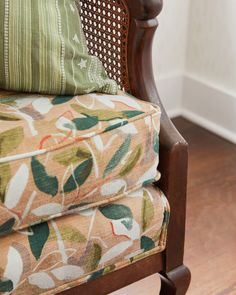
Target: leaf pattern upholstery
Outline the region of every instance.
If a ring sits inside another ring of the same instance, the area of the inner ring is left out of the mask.
[[[55,294],[91,280],[132,263],[147,256],[161,251],[165,248],[169,209],[168,203],[162,192],[155,187],[150,185],[127,194],[126,197],[109,204],[84,210],[76,210],[72,214],[51,220],[1,237],[0,284],[0,293],[9,292],[14,295],[33,294]],[[5,224],[6,231],[10,224]]]
[[[67,214],[74,210],[79,210],[91,208],[114,201],[150,182],[159,178],[157,169],[159,157],[159,145],[160,111],[159,107],[137,99],[120,91],[117,95],[108,95],[96,93],[79,96],[51,96],[27,94],[19,94],[0,91],[0,120],[1,124],[0,141],[0,236],[15,230],[23,229],[32,225]]]

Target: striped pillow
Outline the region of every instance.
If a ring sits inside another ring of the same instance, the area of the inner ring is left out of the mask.
[[[95,91],[114,94],[117,92],[117,84],[112,80],[108,78],[102,65],[97,57],[89,55],[87,50],[86,41],[82,29],[78,6],[78,0],[0,0],[0,88],[4,89],[17,91],[67,95],[83,94]]]

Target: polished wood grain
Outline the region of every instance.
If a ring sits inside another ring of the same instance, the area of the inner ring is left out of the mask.
[[[189,143],[189,164],[188,187],[187,220],[185,252],[185,262],[190,267],[192,275],[192,280],[187,295],[236,295],[236,146],[192,123],[182,118],[177,118],[173,120],[176,126]],[[159,289],[160,281],[156,276],[152,276],[128,287],[111,294],[114,295],[137,295],[141,289],[144,295],[156,295],[154,287],[158,285],[155,290]]]

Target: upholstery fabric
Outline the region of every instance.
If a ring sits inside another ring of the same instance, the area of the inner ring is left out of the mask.
[[[11,92],[0,92],[0,120],[1,124],[0,143],[0,235],[5,235],[13,230],[17,230],[68,213],[69,210],[84,209],[112,201],[160,177],[157,171],[159,156],[158,152],[159,146],[158,138],[160,123],[160,111],[158,107],[130,96],[122,92],[117,95],[92,94],[79,96],[52,96],[10,93]]]
[[[13,233],[1,238],[0,283],[0,292],[11,292],[15,295],[28,294],[53,294],[83,283],[108,273],[147,256],[164,250],[166,239],[166,232],[169,216],[169,207],[166,199],[161,191],[150,185],[142,188],[111,204],[90,209],[74,212],[70,215],[33,226],[25,230]]]
[[[0,88],[18,91],[54,94],[82,94],[96,91],[115,94],[117,91],[117,84],[108,78],[102,64],[97,57],[89,55],[87,50],[86,41],[83,32],[79,12],[79,0],[39,0],[35,1],[29,0],[0,0]]]

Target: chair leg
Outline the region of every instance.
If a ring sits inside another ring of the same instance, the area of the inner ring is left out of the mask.
[[[186,266],[182,265],[171,271],[167,273],[162,273],[161,276],[161,288],[160,295],[185,295],[188,289],[190,283],[191,275],[189,270]]]

